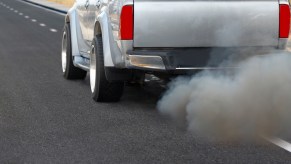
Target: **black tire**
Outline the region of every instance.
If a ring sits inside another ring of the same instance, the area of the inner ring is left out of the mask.
[[[125,83],[121,81],[113,82],[108,81],[106,78],[104,65],[103,46],[102,37],[103,36],[99,35],[93,40],[92,47],[91,57],[90,64],[90,82],[93,99],[97,102],[118,102],[122,96],[123,95],[124,87]],[[95,70],[97,71],[92,71],[91,69],[93,64],[94,65],[96,69]],[[91,78],[95,78],[95,82],[96,83],[92,82]],[[92,88],[92,83],[96,86]],[[91,72],[96,77],[92,76],[91,76]]]
[[[72,51],[71,44],[71,37],[70,24],[66,23],[64,29],[63,33],[62,48],[62,64],[63,76],[67,79],[73,80],[78,79],[85,79],[87,72],[81,69],[74,66],[73,61]],[[66,60],[65,64],[64,65],[64,60]],[[65,57],[64,55],[63,53],[65,53]]]

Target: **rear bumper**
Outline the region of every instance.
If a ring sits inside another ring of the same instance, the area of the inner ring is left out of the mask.
[[[190,48],[168,49],[138,49],[130,51],[127,51],[128,56],[127,61],[127,67],[132,68],[146,70],[166,71],[179,70],[194,70],[215,69],[219,69],[230,68],[235,67],[234,64],[251,56],[260,55],[264,55],[274,51],[275,50],[279,50],[275,47],[246,47],[244,48]]]

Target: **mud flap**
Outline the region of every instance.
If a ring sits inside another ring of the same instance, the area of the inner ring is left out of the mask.
[[[106,79],[111,82],[114,81],[130,81],[133,77],[133,71],[128,69],[119,69],[111,67],[105,67],[105,69]]]

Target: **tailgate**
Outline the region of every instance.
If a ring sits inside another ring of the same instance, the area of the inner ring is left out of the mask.
[[[259,1],[240,1],[236,0],[222,1],[215,0],[211,1],[207,0],[203,1],[185,0],[134,0],[134,47],[227,47],[250,46],[278,46],[279,18],[279,4],[277,0],[267,1],[257,0]]]

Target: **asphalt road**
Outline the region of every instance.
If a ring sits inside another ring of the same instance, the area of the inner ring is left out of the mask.
[[[61,37],[64,20],[64,16],[14,0],[0,0],[4,5],[0,4],[0,163],[115,163],[254,163],[291,163],[291,154],[283,149],[264,141],[257,143],[213,143],[194,135],[189,134],[186,130],[174,124],[169,119],[162,117],[156,109],[156,104],[161,92],[153,86],[143,88],[127,87],[123,98],[120,103],[106,104],[95,103],[91,97],[88,77],[85,81],[67,81],[62,76],[60,54],[61,46]]]

